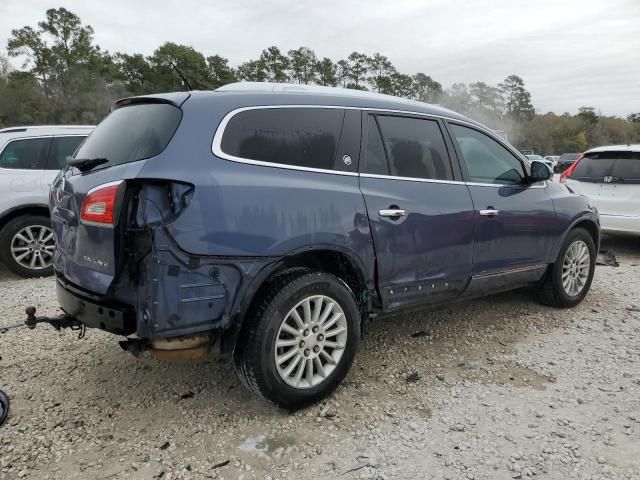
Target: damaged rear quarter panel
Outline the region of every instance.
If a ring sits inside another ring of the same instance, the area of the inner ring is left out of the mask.
[[[182,106],[185,111],[182,123],[166,150],[140,172],[139,179],[184,182],[195,186],[188,205],[175,219],[154,230],[154,252],[145,261],[145,284],[139,307],[139,335],[146,338],[175,336],[229,326],[230,319],[248,299],[242,297],[263,270],[291,253],[312,249],[333,249],[349,254],[360,267],[368,285],[373,285],[375,258],[364,201],[358,185],[358,177],[257,166],[220,159],[213,155],[211,147],[216,127],[227,112],[239,107],[237,99],[226,105],[225,99],[208,96],[197,102],[188,101]],[[211,275],[212,268],[217,270],[217,282]],[[253,104],[253,99],[248,95],[246,104]]]

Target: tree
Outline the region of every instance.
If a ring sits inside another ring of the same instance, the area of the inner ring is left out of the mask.
[[[247,81],[259,82],[263,82],[267,81],[268,77],[268,73],[265,66],[263,61],[259,59],[260,60],[251,60],[240,65],[237,69],[237,75],[239,79]]]
[[[208,90],[214,86],[209,75],[209,69],[203,54],[197,51],[192,47],[178,44],[171,42],[166,42],[158,48],[148,60],[152,68],[152,91],[169,91],[184,90],[190,88],[197,90]],[[176,70],[176,67],[189,84],[187,86]]]
[[[342,87],[346,87],[349,82],[349,77],[350,73],[349,64],[346,60],[342,59],[337,62],[337,77],[338,81],[342,84]]]
[[[127,90],[133,94],[136,95],[150,92],[150,82],[152,82],[153,75],[152,68],[147,59],[141,54],[135,54],[131,55],[122,53],[115,54],[116,65],[120,73],[120,78],[123,80]]]
[[[477,82],[469,84],[469,91],[472,103],[477,107],[499,114],[501,113],[502,101],[502,97],[499,88],[491,86],[483,82]]]
[[[286,56],[282,54],[278,47],[272,46],[262,51],[259,59],[266,75],[266,80],[272,82],[283,83],[289,80],[287,70],[289,66],[289,60]]]
[[[393,90],[393,83],[391,77],[396,72],[395,68],[386,56],[384,56],[379,53],[375,53],[372,57],[367,57],[368,70],[373,74],[367,79],[372,86],[374,91],[381,93],[391,94]]]
[[[212,83],[212,88],[217,88],[224,85],[238,81],[237,80],[236,72],[229,65],[229,60],[219,55],[208,56],[206,60],[209,73],[209,77]]]
[[[595,108],[583,106],[578,109],[578,117],[582,119],[585,123],[591,126],[595,125],[598,121],[598,117],[595,112]]]
[[[413,87],[412,82],[412,77],[408,75],[395,72],[390,75],[390,83],[391,89],[389,93],[401,97],[409,98],[411,96]]]
[[[429,103],[436,103],[443,93],[442,85],[424,73],[418,73],[413,76],[412,81],[413,88],[411,98]]]
[[[315,53],[310,49],[306,47],[301,47],[297,49],[288,51],[288,55],[290,60],[290,67],[291,77],[294,82],[301,84],[307,84],[314,83],[317,79],[317,59]]]
[[[22,98],[26,105],[40,104],[42,94],[46,99],[42,115],[49,122],[61,123],[70,122],[96,122],[108,111],[109,104],[123,93],[117,84],[118,69],[108,52],[102,52],[98,46],[93,44],[93,29],[87,25],[83,25],[79,17],[73,13],[63,8],[47,10],[45,20],[38,23],[38,29],[28,26],[13,30],[7,44],[7,53],[13,57],[26,57],[22,67],[32,76],[13,75],[8,90],[23,96],[32,94],[33,98]],[[26,82],[23,88],[14,83],[19,77]],[[16,112],[15,118],[20,119],[25,117]]]
[[[462,113],[466,113],[470,111],[471,105],[471,97],[467,85],[463,83],[454,83],[446,90],[444,95],[442,98],[442,104],[447,107]]]
[[[369,60],[367,56],[363,54],[354,51],[346,58],[346,77],[348,81],[346,87],[349,88],[362,90],[366,90],[366,87],[362,83],[366,80],[366,76],[368,69]]]
[[[632,113],[627,116],[627,121],[630,123],[640,123],[640,113]]]
[[[336,86],[338,83],[338,66],[332,62],[330,58],[325,57],[321,60],[315,63],[315,69],[317,76],[317,80],[320,85],[327,86]]]
[[[535,111],[531,103],[531,97],[529,92],[525,89],[523,79],[516,75],[510,75],[505,79],[503,83],[497,84],[504,97],[506,114],[511,118],[517,121],[525,121],[530,120],[535,116]]]

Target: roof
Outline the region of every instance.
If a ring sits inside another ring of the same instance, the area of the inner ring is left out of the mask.
[[[376,108],[430,114],[477,123],[460,114],[440,106],[417,101],[374,92],[342,88],[313,85],[263,82],[237,82],[222,86],[214,91],[217,94],[259,94],[272,96],[281,99],[283,103],[289,103],[289,99],[296,97],[308,99],[310,104],[332,104],[342,106],[350,106],[364,108]]]
[[[640,144],[627,144],[625,145],[618,145],[602,146],[590,149],[585,152],[585,154],[588,153],[607,152],[612,151],[621,151],[636,152],[640,152]]]
[[[287,105],[324,105],[391,110],[435,115],[460,120],[479,125],[477,122],[455,112],[436,105],[426,103],[368,91],[311,85],[261,82],[238,82],[225,85],[213,91],[199,91],[163,93],[127,98],[119,100],[112,105],[112,110],[124,106],[137,103],[155,102],[168,103],[179,107],[189,98],[189,102],[202,100],[209,101],[225,98],[233,108],[250,106]]]

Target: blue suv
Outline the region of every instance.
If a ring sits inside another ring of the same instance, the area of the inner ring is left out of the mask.
[[[214,91],[174,93],[128,98],[115,103],[109,116],[90,135],[52,185],[50,206],[57,249],[54,258],[59,304],[73,322],[128,337],[120,344],[135,355],[147,350],[163,358],[195,358],[213,349],[233,355],[239,375],[253,392],[289,410],[313,403],[332,392],[347,375],[369,318],[413,307],[446,303],[534,284],[541,302],[559,308],[576,306],[586,295],[592,281],[599,238],[599,222],[596,208],[564,185],[549,181],[550,170],[541,162],[529,163],[519,152],[484,126],[446,109],[384,95],[322,87],[238,83]]]

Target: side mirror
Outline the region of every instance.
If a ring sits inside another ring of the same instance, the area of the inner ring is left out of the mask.
[[[529,181],[533,183],[550,179],[552,175],[551,171],[547,165],[539,161],[533,161],[531,164],[531,173],[529,177]]]

